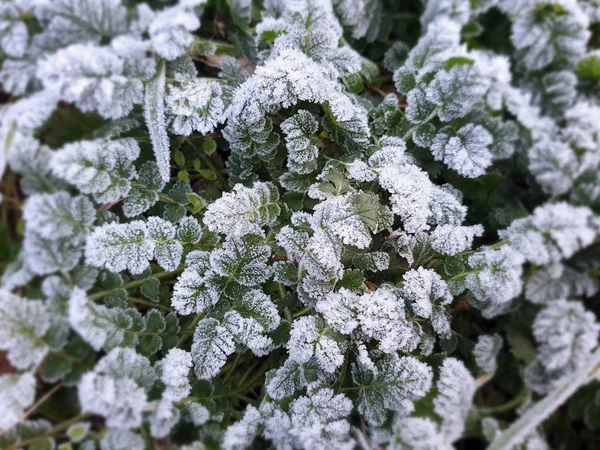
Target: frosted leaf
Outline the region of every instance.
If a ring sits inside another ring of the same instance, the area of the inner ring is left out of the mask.
[[[158,217],[149,217],[147,223],[147,237],[154,245],[154,258],[161,267],[167,271],[173,271],[179,266],[183,252],[183,246],[176,238],[176,228],[173,224]]]
[[[431,247],[437,252],[442,254],[451,256],[471,249],[474,238],[482,235],[484,230],[481,225],[468,226],[440,225],[431,233],[432,237]]]
[[[243,295],[239,300],[233,302],[232,306],[243,318],[255,320],[265,331],[273,331],[279,326],[280,318],[276,306],[269,296],[258,290],[251,290]]]
[[[12,170],[22,175],[20,182],[20,187],[24,194],[31,195],[36,193],[51,192],[58,189],[64,189],[67,185],[50,174],[48,168],[53,153],[47,146],[41,146],[38,140],[30,136],[25,136],[17,132],[12,141],[12,148],[18,148],[20,151],[10,151],[8,157],[8,162]]]
[[[355,364],[352,368],[352,377],[355,384],[360,388],[357,409],[371,424],[380,425],[386,420],[388,411],[393,411],[401,415],[409,415],[414,409],[414,402],[425,396],[431,387],[433,375],[430,367],[412,357],[405,357],[389,356],[376,363],[377,371],[372,371]]]
[[[35,10],[36,17],[45,25],[44,30],[40,38],[45,41],[44,45],[52,47],[64,46],[77,42],[93,42],[97,44],[104,38],[110,38],[127,32],[127,11],[121,0],[58,0],[46,2],[39,2],[39,6]]]
[[[264,335],[265,332],[269,332],[274,330],[279,326],[280,318],[276,307],[269,296],[258,290],[253,290],[244,294],[241,299],[234,301],[232,305],[236,311],[231,311],[225,314],[226,323],[225,325],[235,338],[237,342],[241,343],[248,347],[252,352],[258,356],[262,356],[268,353],[272,348],[273,343],[271,338]]]
[[[263,226],[273,225],[281,212],[279,201],[279,194],[275,185],[269,182],[256,182],[251,189],[239,184],[235,186],[232,192],[224,193],[221,198],[209,205],[204,216],[204,223],[209,230],[225,234],[229,236],[240,236],[253,233],[260,233]]]
[[[191,391],[191,386],[188,377],[192,365],[192,358],[190,353],[177,348],[173,348],[167,353],[162,361],[162,370],[161,379],[166,387],[163,394],[163,398],[173,402],[179,401],[189,395]]]
[[[571,302],[560,300],[550,304],[538,314],[533,325],[533,333],[539,345],[538,353],[543,365],[550,370],[555,370],[570,364],[576,366],[583,363],[597,343],[600,327],[596,322],[594,314],[586,310],[581,302]]]
[[[0,349],[9,351],[7,357],[13,366],[19,369],[25,369],[39,365],[49,351],[49,346],[44,339],[44,335],[49,331],[52,324],[52,314],[44,302],[37,300],[31,300],[19,297],[4,289],[0,289],[0,315],[2,319],[2,327],[0,327]]]
[[[318,128],[318,123],[312,114],[305,110],[299,110],[298,112],[280,124],[281,128],[285,136],[286,145],[288,152],[287,168],[292,172],[303,174],[312,172],[317,169],[318,147],[317,149],[315,134]]]
[[[96,304],[88,300],[85,292],[79,288],[75,288],[70,296],[68,313],[70,326],[89,344],[97,351],[102,348],[111,349],[123,343],[127,339],[131,340],[130,344],[134,346],[137,342],[137,336],[132,336],[127,332],[132,328],[136,327],[137,323],[141,318],[135,310],[126,310],[119,308],[108,308],[104,305]]]
[[[526,260],[539,265],[543,265],[573,256],[575,253],[591,244],[597,236],[597,229],[593,222],[593,213],[589,208],[572,206],[564,202],[548,203],[536,208],[531,216],[515,220],[507,229],[499,231],[499,236],[503,239],[509,239],[512,247],[520,253]]]
[[[467,124],[455,132],[452,127],[448,126],[441,129],[435,137],[430,149],[435,159],[443,162],[449,167],[465,177],[474,178],[485,174],[485,169],[491,165],[493,156],[489,150],[490,145],[493,143],[493,137],[485,128],[479,125]]]
[[[589,164],[587,161],[588,157],[597,164],[596,148],[600,143],[600,125],[591,118],[600,112],[600,107],[585,101],[579,101],[565,112],[566,127],[561,130],[562,137],[573,147],[579,149],[584,149],[587,151],[581,157],[584,167]]]
[[[243,418],[228,427],[223,437],[222,443],[222,448],[225,450],[243,450],[249,447],[258,435],[262,426],[262,418],[260,413],[253,405],[247,405]]]
[[[351,149],[361,149],[369,143],[370,131],[368,124],[368,117],[366,109],[357,102],[353,102],[351,98],[341,93],[334,91],[325,108],[324,128],[336,142]]]
[[[271,271],[267,264],[271,251],[270,247],[263,245],[264,242],[262,238],[256,235],[247,235],[240,238],[231,238],[226,240],[222,249],[218,249],[211,252],[210,257],[211,270],[219,276],[224,277],[231,281],[235,281],[241,285],[250,287],[259,285],[267,280],[271,276]]]
[[[11,8],[8,4],[0,13],[0,46],[5,54],[10,57],[19,58],[23,57],[28,46],[29,34],[25,23],[19,20],[19,13],[15,7]]]
[[[354,307],[360,324],[358,336],[362,339],[367,338],[379,340],[379,348],[383,353],[393,354],[399,350],[406,351],[413,351],[419,343],[421,336],[419,326],[407,319],[404,304],[404,300],[401,296],[401,291],[390,286],[384,285],[373,292],[363,294],[360,298],[360,302]]]
[[[342,450],[350,450],[355,448],[355,442],[350,436],[350,424],[346,419],[352,411],[352,401],[342,394],[334,395],[333,389],[318,389],[308,397],[302,396],[293,401],[290,406],[290,422],[292,426],[289,432],[295,438],[296,446],[306,449],[315,449],[334,448]]]
[[[71,197],[67,192],[62,191],[54,194],[39,194],[30,196],[25,203],[23,210],[23,216],[29,228],[34,229],[36,233],[45,238],[56,238],[71,237],[76,238],[87,231],[94,222],[96,217],[96,209],[86,196]]]
[[[34,375],[29,372],[21,374],[7,374],[0,376],[0,407],[3,413],[0,419],[0,430],[8,430],[18,423],[26,408],[32,404],[35,398],[36,386],[36,380]]]
[[[144,439],[138,434],[128,430],[122,430],[115,428],[109,428],[100,441],[100,450],[144,450],[145,446]]]
[[[463,0],[432,0],[427,2],[425,10],[421,16],[420,21],[423,28],[425,30],[430,23],[441,19],[446,18],[462,26],[469,22],[471,11],[470,2]]]
[[[429,418],[409,417],[411,418],[402,419],[397,422],[394,427],[394,435],[390,444],[390,450],[453,450],[455,447],[441,434],[438,424]]]
[[[586,310],[581,302],[572,302],[564,300],[558,300],[550,304],[537,315],[533,325],[533,333],[539,345],[538,356],[525,370],[525,384],[531,389],[540,394],[545,394],[561,384],[564,379],[568,377],[578,368],[587,361],[591,353],[598,343],[598,333],[600,328],[593,313]]]
[[[466,217],[467,213],[467,207],[462,204],[462,193],[458,190],[447,184],[440,186],[434,185],[430,206],[432,214],[432,221],[437,224],[442,226],[448,224],[457,226],[462,224]]]
[[[342,257],[344,264],[354,267],[358,269],[372,271],[372,272],[383,271],[389,268],[390,262],[390,254],[383,252],[368,252],[356,251],[352,249],[344,249]]]
[[[420,124],[430,121],[432,115],[435,116],[436,112],[435,107],[437,106],[428,99],[425,91],[419,88],[415,88],[408,92],[406,99],[407,106],[406,109],[406,117],[411,123]]]
[[[27,263],[24,251],[21,251],[17,256],[17,258],[6,266],[0,280],[5,290],[12,290],[17,287],[23,286],[33,279],[35,275]]]
[[[193,313],[200,314],[209,307],[217,303],[220,297],[220,292],[216,285],[211,280],[213,273],[209,271],[209,256],[208,252],[195,251],[190,253],[186,261],[187,267],[178,279],[175,285],[171,302],[172,307],[181,315],[187,315]],[[197,260],[194,264],[189,264],[192,258]]]
[[[371,166],[376,169],[382,169],[386,167],[395,167],[400,168],[405,165],[414,163],[415,161],[413,157],[406,152],[406,144],[404,140],[398,137],[384,135],[379,140],[381,148],[375,152],[370,156],[368,161]]]
[[[16,96],[20,96],[25,94],[32,83],[36,76],[36,65],[34,61],[22,60],[17,60],[5,59],[0,70],[0,82],[3,86],[3,90]]]
[[[108,426],[121,429],[129,429],[139,427],[142,422],[142,413],[147,403],[147,393],[151,388],[157,378],[155,371],[148,360],[131,349],[118,348],[111,351],[97,363],[93,371],[85,374],[78,385],[78,393],[82,411],[100,415],[106,418],[106,422]]]
[[[347,170],[347,174],[349,179],[354,180],[361,182],[367,182],[374,181],[377,177],[376,175],[366,162],[359,160],[355,160]]]
[[[134,274],[140,274],[149,267],[149,262],[152,258],[155,250],[156,244],[150,237],[146,224],[142,221],[134,221],[126,224],[109,223],[96,228],[87,239],[85,253],[87,263],[92,266],[105,268],[116,273],[128,270]]]
[[[558,71],[548,73],[542,77],[542,83],[544,90],[544,98],[550,107],[554,108],[560,111],[567,109],[575,100],[577,95],[577,77],[573,72],[567,71]]]
[[[236,311],[228,311],[224,317],[225,321],[223,327],[227,329],[235,341],[235,342],[243,345],[250,349],[255,356],[266,356],[273,348],[273,342],[271,338],[263,334],[264,328],[253,318],[246,318]]]
[[[462,436],[465,428],[465,422],[470,409],[473,396],[475,392],[476,386],[475,380],[461,361],[454,358],[446,358],[442,365],[436,386],[439,393],[433,401],[435,412],[442,420],[440,429],[450,442],[454,442]]]
[[[393,131],[400,125],[403,116],[399,107],[398,98],[393,94],[387,94],[381,102],[381,103],[370,110],[370,116],[371,128],[374,134],[378,136],[386,134],[393,134]]]
[[[497,364],[496,358],[503,345],[503,339],[497,334],[492,335],[481,335],[473,349],[473,354],[477,365],[479,369],[485,372],[496,372]]]
[[[38,275],[45,275],[60,271],[69,271],[75,268],[81,259],[81,249],[79,244],[68,238],[63,238],[59,239],[55,238],[47,239],[43,238],[28,228],[25,234],[25,238],[23,244],[23,253],[24,263],[28,270]]]
[[[566,193],[572,188],[575,177],[579,170],[579,162],[576,154],[570,147],[560,140],[552,139],[541,139],[532,146],[528,151],[529,165],[529,169],[534,175],[537,181],[547,193],[556,196]]]
[[[175,77],[175,82],[169,86],[169,93],[166,99],[167,113],[173,120],[171,126],[174,134],[187,136],[196,131],[202,134],[211,133],[224,119],[224,111],[225,107],[222,97],[222,89],[219,83],[195,77],[190,77],[177,73]]]
[[[144,95],[144,117],[149,133],[155,158],[159,171],[161,177],[166,184],[170,179],[170,157],[169,138],[167,134],[167,129],[164,104],[165,100],[166,66],[165,62],[161,61],[158,65],[155,76],[146,83]]]
[[[351,334],[359,325],[359,320],[356,312],[355,307],[360,301],[360,296],[345,288],[341,288],[338,292],[329,294],[326,298],[317,303],[316,309],[324,318],[329,326],[334,330],[344,334]]]
[[[200,27],[200,22],[198,16],[190,9],[178,5],[165,9],[155,14],[149,25],[149,32],[151,44],[156,52],[162,57],[170,61],[175,59],[185,54],[186,49],[193,43],[195,37],[190,33]]]
[[[359,192],[330,198],[318,204],[314,209],[314,221],[342,240],[344,244],[354,245],[359,248],[367,248],[371,242],[371,234],[377,233],[383,229],[390,226],[392,221],[389,209],[380,203],[378,198],[374,193],[360,191]]]
[[[62,100],[74,103],[84,112],[97,111],[104,117],[110,119],[116,119],[127,115],[135,105],[142,103],[143,85],[141,79],[125,76],[125,61],[108,47],[100,47],[90,44],[75,44],[58,51],[54,54],[43,57],[38,63],[37,76],[43,84],[46,89],[59,95]],[[93,59],[89,57],[90,53],[94,55]]]
[[[406,272],[403,276],[402,296],[408,301],[414,314],[423,318],[431,318],[433,327],[436,333],[444,337],[450,337],[450,326],[445,309],[445,306],[451,303],[453,298],[447,285],[436,272],[431,269],[420,268]]]
[[[546,304],[556,300],[573,297],[581,297],[579,296],[591,297],[595,295],[599,288],[598,281],[586,274],[577,271],[559,263],[537,269],[527,282],[525,290],[525,298],[535,304]]]
[[[444,70],[437,73],[426,91],[427,95],[427,99],[439,107],[438,116],[442,122],[446,122],[463,117],[469,112],[487,91],[489,88],[490,82],[488,78],[484,77],[479,68],[476,64],[461,64],[453,66],[449,71]]]
[[[267,372],[265,384],[268,395],[273,399],[278,400],[289,397],[301,389],[314,384],[319,385],[321,381],[326,380],[327,374],[314,364],[299,364],[289,359],[281,367]]]
[[[169,434],[175,425],[179,422],[181,415],[178,408],[169,400],[164,400],[159,402],[157,407],[151,413],[149,421],[150,423],[150,433],[153,438],[165,438],[169,436]]]
[[[132,163],[139,157],[140,147],[134,139],[128,138],[112,141],[102,140],[82,141],[66,145],[55,153],[50,162],[50,167],[53,173],[78,188],[82,193],[93,194],[96,200],[103,203],[115,202],[129,193],[131,186],[130,181],[136,173]]]
[[[357,39],[364,38],[370,42],[376,40],[380,31],[380,26],[384,12],[381,0],[333,0],[335,10],[343,25],[351,29],[353,38]]]
[[[293,321],[289,342],[288,340],[287,347],[290,360],[294,361],[301,364],[307,363],[313,356],[321,369],[327,372],[334,372],[344,363],[344,355],[342,347],[330,336],[325,334],[325,330],[318,330],[315,316],[305,316]]]
[[[200,224],[197,219],[192,216],[184,216],[180,221],[178,225],[177,232],[177,239],[181,242],[185,244],[195,244],[201,240],[203,232]]]
[[[44,90],[23,98],[5,107],[1,110],[3,115],[3,124],[15,124],[19,131],[17,135],[21,134],[24,136],[31,135],[36,130],[41,127],[54,111],[58,102],[56,94],[47,90]],[[6,133],[11,130],[6,125],[0,128],[3,135],[2,145],[5,146]]]
[[[410,47],[406,43],[399,41],[393,43],[391,47],[387,49],[384,56],[383,63],[384,67],[390,72],[395,72],[398,68],[402,66],[406,59],[410,51]]]
[[[292,426],[290,418],[288,414],[272,403],[268,402],[261,406],[261,413],[263,417],[263,424],[264,428],[262,433],[265,439],[270,440],[275,448],[293,448],[293,442],[294,440],[290,433],[290,430]]]
[[[159,193],[165,188],[165,183],[160,174],[159,169],[155,162],[147,161],[140,168],[136,182],[133,186],[123,204],[123,213],[128,218],[137,216],[145,212],[159,200]]]
[[[206,423],[210,418],[210,414],[207,408],[199,403],[194,402],[190,402],[186,404],[185,409],[194,425],[202,425]]]
[[[590,34],[588,30],[589,20],[576,2],[561,2],[556,4],[547,1],[527,5],[521,13],[514,18],[511,31],[511,41],[520,54],[527,69],[531,71],[542,69],[557,60],[563,63],[574,64],[584,54]]]
[[[474,295],[476,306],[482,309],[483,317],[492,317],[502,311],[502,307],[508,305],[511,300],[519,295],[522,289],[522,281],[521,281],[523,257],[509,246],[503,246],[495,250],[489,247],[484,247],[468,258],[469,266],[474,270],[465,279],[465,286]]]
[[[235,347],[232,334],[224,327],[220,325],[219,321],[213,318],[204,318],[198,324],[195,331],[191,351],[194,368],[196,375],[199,379],[209,379],[214,378],[225,364],[228,356],[235,351]]]
[[[415,165],[410,165],[399,168],[385,168],[381,170],[379,177],[379,181],[382,187],[391,193],[390,200],[394,214],[400,216],[405,230],[410,233],[427,230],[429,227],[427,223],[430,213],[429,205],[432,192],[433,186],[426,173]]]
[[[273,42],[273,48],[271,52],[271,58],[276,57],[288,49],[292,49],[301,51],[314,60],[321,64],[330,76],[337,76],[349,73],[357,73],[360,69],[360,59],[348,46],[338,47],[342,34],[342,30],[334,14],[330,2],[307,0],[286,2],[282,12],[282,17],[278,19],[268,18],[257,25],[257,35],[261,37],[268,32],[276,32],[277,36]]]

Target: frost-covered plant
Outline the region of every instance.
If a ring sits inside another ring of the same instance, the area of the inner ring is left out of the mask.
[[[0,7],[0,174],[4,174],[0,215],[0,448],[119,449],[169,448],[387,449],[450,449],[488,440],[492,449],[563,447],[568,439],[543,421],[553,412],[572,429],[598,429],[598,314],[600,222],[600,54],[597,48],[598,1],[428,0],[422,6],[378,0],[174,0],[142,2],[115,0],[6,0]],[[556,411],[581,385],[587,385],[566,408]],[[591,433],[581,433],[581,448],[592,447]]]

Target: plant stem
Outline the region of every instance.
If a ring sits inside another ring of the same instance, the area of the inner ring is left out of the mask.
[[[241,352],[238,352],[234,361],[230,369],[224,379],[223,382],[224,384],[229,379],[238,363],[241,356]]]
[[[72,418],[60,423],[53,428],[48,432],[41,435],[20,441],[9,447],[5,450],[16,450],[21,448],[32,444],[42,439],[53,436],[66,429],[73,424],[85,419],[92,415],[87,413],[85,414],[80,414]]]
[[[477,412],[481,415],[493,415],[503,413],[511,410],[521,405],[527,398],[529,393],[528,389],[524,387],[518,395],[513,399],[501,405],[496,407],[484,408],[477,408]]]
[[[190,325],[184,331],[185,334],[182,335],[177,344],[177,347],[181,347],[189,338],[193,333],[198,323],[204,316],[204,314],[198,314],[194,319]]]
[[[292,314],[292,318],[295,319],[304,315],[311,310],[312,310],[312,306],[306,306],[306,307]]]
[[[350,353],[348,349],[345,355],[345,357],[340,376],[338,382],[338,386],[335,393],[339,393],[339,392],[342,388],[344,380],[346,376],[348,366],[349,362]]]
[[[522,443],[525,438],[572,395],[576,392],[578,388],[590,382],[600,374],[600,349],[597,349],[590,357],[583,366],[579,369],[560,386],[541,400],[529,408],[523,415],[498,437],[491,444],[487,450],[509,450]]]
[[[234,391],[232,394],[233,395],[245,394],[247,390],[253,386],[256,381],[262,377],[271,363],[270,359],[267,359],[261,366],[258,370],[255,376],[247,383],[243,386]]]
[[[19,418],[17,422],[14,426],[16,426],[25,420],[32,414],[44,403],[56,392],[64,385],[60,383],[56,385],[46,393]],[[8,430],[4,430],[0,432],[0,436],[4,435]]]
[[[136,288],[142,285],[148,279],[143,279],[139,280],[134,280],[124,284],[118,288],[101,291],[88,296],[89,301],[95,301],[100,299],[108,295],[117,290],[122,289],[128,290]],[[151,276],[159,279],[167,278],[171,276],[179,274],[183,271],[183,266],[171,272],[157,272]]]
[[[439,107],[435,107],[434,109],[427,118],[426,118],[420,123],[416,125],[411,128],[404,134],[402,138],[404,141],[408,141],[412,136],[415,131],[422,126],[429,122],[435,118],[439,110]]]
[[[163,305],[149,301],[147,301],[141,298],[135,297],[129,297],[129,301],[135,304],[137,304],[147,306],[151,308],[155,308],[170,312],[171,310],[170,308],[164,305]]]

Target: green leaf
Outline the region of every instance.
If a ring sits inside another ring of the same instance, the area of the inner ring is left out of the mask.
[[[208,206],[208,203],[201,197],[197,194],[195,193],[191,193],[186,195],[187,198],[190,202],[193,208],[192,214],[196,214],[201,211]]]
[[[365,278],[361,270],[354,269],[356,270],[348,270],[344,271],[344,274],[342,279],[337,282],[336,287],[341,288],[343,287],[352,290],[357,290],[363,287]]]
[[[593,83],[598,83],[600,80],[600,58],[595,55],[591,55],[580,60],[577,65],[576,72],[577,76],[579,79]]]
[[[209,181],[213,181],[217,179],[217,175],[216,174],[213,170],[207,169],[200,169],[198,172],[202,177]]]
[[[162,346],[162,340],[160,336],[154,335],[145,335],[140,338],[138,343],[137,348],[140,353],[145,356],[150,356],[154,354],[160,350]]]
[[[211,155],[215,152],[217,148],[217,144],[215,140],[211,138],[207,138],[203,141],[202,145],[202,149],[204,153],[210,156]]]
[[[164,205],[164,209],[163,212],[162,217],[172,223],[177,223],[184,217],[186,213],[186,209],[183,205],[169,203]]]
[[[29,446],[28,449],[31,450],[54,450],[56,445],[55,440],[52,438],[48,437],[37,441]]]
[[[514,327],[507,327],[506,337],[514,356],[525,364],[529,364],[537,357],[537,353],[531,339]]]
[[[179,167],[184,167],[186,162],[186,159],[183,153],[179,150],[176,150],[174,154],[174,159],[176,163]]]
[[[160,299],[159,291],[160,287],[160,280],[154,277],[152,277],[147,280],[140,286],[140,290],[143,296],[151,301],[158,302]]]
[[[346,76],[341,79],[348,90],[348,91],[354,94],[359,94],[364,88],[363,80],[360,74],[355,73]]]
[[[44,381],[48,383],[54,383],[62,379],[65,375],[71,371],[72,367],[72,363],[68,358],[52,353],[50,353],[45,360],[41,376]]]
[[[90,422],[79,422],[72,425],[68,428],[66,433],[70,440],[74,443],[78,443],[82,441],[88,435],[90,428]]]

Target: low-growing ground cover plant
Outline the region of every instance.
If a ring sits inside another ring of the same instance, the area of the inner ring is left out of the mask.
[[[3,176],[0,210],[0,448],[5,449],[349,449],[592,449],[600,446],[600,372],[598,279],[600,272],[600,3],[596,0],[266,0],[6,0],[0,4],[0,172]]]

